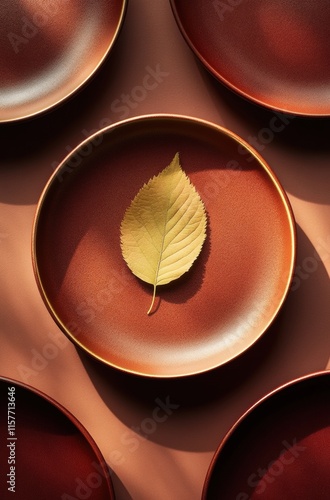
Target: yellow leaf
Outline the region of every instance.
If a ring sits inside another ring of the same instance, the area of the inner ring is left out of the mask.
[[[177,153],[171,163],[161,172],[142,187],[126,211],[121,224],[121,248],[123,256],[129,268],[137,277],[146,282],[153,285],[153,298],[148,314],[152,312],[157,286],[166,284],[178,278],[188,271],[199,254],[205,239],[207,218],[203,202],[187,176],[180,167],[179,154]]]

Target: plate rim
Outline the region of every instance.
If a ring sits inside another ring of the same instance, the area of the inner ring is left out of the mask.
[[[96,442],[84,425],[83,425],[73,413],[51,396],[50,396],[43,391],[25,382],[9,377],[0,375],[0,383],[7,383],[21,388],[40,397],[58,410],[74,425],[95,454],[103,470],[107,462]],[[105,473],[104,478],[106,481],[108,489],[110,495],[109,500],[115,500],[115,495],[113,483],[111,478],[111,474],[104,470]]]
[[[150,114],[140,115],[113,123],[95,132],[86,138],[67,154],[54,171],[44,187],[37,203],[32,225],[31,252],[33,273],[42,299],[51,316],[57,325],[73,344],[77,346],[97,360],[113,368],[123,372],[148,378],[173,379],[205,373],[225,365],[237,358],[252,348],[267,331],[279,313],[289,293],[294,273],[296,260],[297,234],[296,223],[293,210],[287,194],[275,173],[261,155],[247,142],[234,132],[218,124],[204,119],[186,115],[166,113],[152,113]],[[65,170],[66,162],[88,143],[93,143],[99,136],[103,137],[111,131],[137,122],[153,120],[184,121],[202,126],[210,127],[218,132],[234,140],[239,146],[243,146],[255,159],[268,176],[281,199],[286,213],[290,230],[291,242],[291,258],[285,290],[273,314],[266,325],[253,340],[249,345],[220,363],[212,364],[207,368],[195,370],[190,370],[178,373],[166,374],[153,373],[131,369],[112,362],[95,353],[85,346],[69,329],[62,321],[52,305],[51,301],[48,297],[39,272],[37,253],[37,241],[39,220],[43,209],[43,205],[47,198],[48,194],[62,169]]]
[[[297,117],[314,119],[321,118],[328,118],[330,115],[330,110],[327,112],[305,112],[298,110],[289,109],[289,107],[272,105],[264,100],[260,99],[241,89],[225,77],[209,63],[201,53],[189,36],[183,24],[177,9],[177,0],[169,0],[171,6],[172,12],[180,32],[187,45],[195,56],[206,70],[220,83],[235,94],[249,102],[259,106],[264,109],[274,112],[278,112]]]
[[[0,113],[0,124],[18,123],[37,117],[41,116],[50,111],[59,107],[75,95],[88,84],[104,64],[119,36],[121,30],[124,24],[125,17],[127,12],[128,2],[130,0],[119,0],[122,4],[119,19],[113,35],[110,39],[106,50],[96,65],[83,80],[70,91],[60,98],[40,109],[19,116],[6,118],[2,118]]]
[[[251,414],[265,403],[271,400],[272,398],[290,388],[293,388],[297,385],[302,384],[307,381],[327,377],[330,379],[330,369],[324,369],[305,374],[292,379],[277,386],[259,398],[242,413],[229,428],[218,444],[209,464],[203,485],[201,500],[209,500],[207,499],[209,485],[219,456],[223,449],[239,427]]]

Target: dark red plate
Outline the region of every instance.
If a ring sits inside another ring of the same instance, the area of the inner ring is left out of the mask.
[[[329,472],[330,454],[330,372],[320,372],[291,382],[274,391],[258,402],[242,416],[225,437],[215,454],[206,477],[202,498],[204,500],[326,500],[330,498],[330,476]]]
[[[300,115],[330,116],[330,45],[329,41],[330,5],[329,0],[319,0],[315,3],[308,0],[190,0],[170,0],[179,27],[185,39],[196,55],[214,76],[233,90],[257,103],[273,109]]]
[[[73,415],[50,397],[33,388],[13,380],[1,378],[0,383],[0,495],[1,499],[34,500],[40,499],[55,500],[70,500],[78,498],[87,498],[91,500],[114,500],[114,494],[108,467],[92,437]]]
[[[4,0],[0,6],[0,122],[5,122],[22,119],[42,112],[61,102],[79,88],[93,75],[113,46],[123,21],[127,0],[53,0],[49,1],[39,0]]]
[[[270,325],[285,299],[293,273],[295,250],[295,234],[293,217],[286,195],[275,176],[259,155],[234,134],[216,125],[192,118],[164,115],[154,115],[129,120],[113,125],[88,139],[69,155],[57,169],[44,190],[38,205],[33,234],[33,261],[36,278],[43,298],[53,317],[70,339],[97,358],[108,364],[130,372],[159,377],[188,375],[207,370],[227,362],[254,344]],[[147,312],[151,302],[152,288],[133,276],[123,259],[120,246],[120,225],[126,209],[140,188],[170,163],[177,151],[180,155],[181,163],[205,203],[208,216],[208,235],[200,255],[189,272],[181,278],[157,290],[157,311],[148,317]]]

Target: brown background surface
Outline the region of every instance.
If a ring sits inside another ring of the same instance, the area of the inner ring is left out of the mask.
[[[249,141],[251,137],[262,137],[262,129],[268,129],[275,114],[250,104],[221,86],[197,62],[179,32],[167,0],[130,0],[122,33],[105,65],[89,85],[71,100],[52,112],[29,122],[0,126],[0,374],[25,382],[47,393],[71,411],[92,435],[112,469],[117,500],[173,500],[197,500],[200,496],[205,476],[214,451],[227,430],[244,411],[260,397],[279,385],[301,375],[329,368],[330,346],[329,283],[330,261],[330,120],[293,119],[267,144],[259,140],[259,151],[277,175],[289,196],[297,223],[297,265],[292,289],[282,310],[274,324],[260,342],[239,360],[211,373],[184,380],[145,380],[123,374],[101,365],[76,349],[58,329],[46,310],[36,287],[31,264],[31,232],[36,205],[43,188],[56,166],[70,150],[95,129],[122,119],[149,113],[165,112],[195,116],[225,126]],[[123,105],[122,94],[136,95],[134,88],[141,85],[147,72],[158,67],[162,72],[161,81],[140,100]],[[165,421],[156,426],[146,439],[140,436],[141,428],[146,430],[158,402],[167,400],[177,406]],[[57,345],[57,354],[51,359],[45,359],[48,344]]]

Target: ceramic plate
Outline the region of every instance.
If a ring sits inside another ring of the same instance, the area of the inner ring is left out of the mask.
[[[92,2],[87,0],[54,0],[50,1],[38,0],[4,0],[0,6],[0,122],[17,120],[40,113],[61,102],[84,84],[99,67],[115,41],[124,17],[126,0],[96,0]]]
[[[278,312],[287,294],[294,266],[295,236],[293,217],[287,198],[276,177],[258,154],[231,132],[207,122],[186,117],[163,115],[152,115],[128,120],[111,126],[85,141],[65,159],[55,172],[42,195],[38,206],[33,233],[33,258],[35,274],[43,298],[55,320],[71,339],[100,360],[129,372],[161,377],[187,375],[207,370],[225,363],[250,347],[266,330]],[[191,269],[178,280],[158,290],[157,311],[150,316],[146,314],[151,302],[152,288],[133,276],[123,259],[120,246],[120,225],[126,209],[142,185],[169,164],[178,151],[182,166],[197,189],[206,207],[208,218],[208,234],[201,253]]]
[[[231,429],[216,452],[208,472],[203,493],[202,500],[257,500],[277,500],[281,499],[300,500],[327,500],[330,496],[330,477],[329,472],[330,450],[330,372],[321,372],[294,381],[273,392],[254,405]]]
[[[1,378],[0,383],[0,460],[1,464],[0,493],[1,498],[14,498],[18,500],[37,499],[58,500],[56,499],[88,498],[92,500],[114,500],[114,495],[108,468],[97,446],[85,429],[67,410],[50,398],[35,389],[9,379]]]
[[[307,0],[253,0],[245,1],[239,0],[217,1],[194,0],[189,2],[183,0],[171,0],[172,7],[181,32],[196,55],[211,73],[222,82],[243,96],[267,107],[295,114],[330,116],[330,46],[329,41],[330,3],[326,0],[314,2]]]

